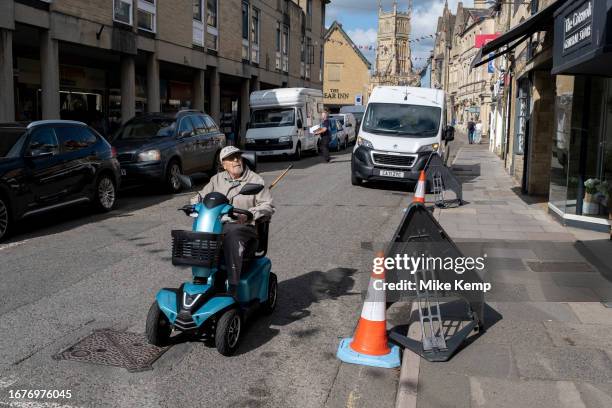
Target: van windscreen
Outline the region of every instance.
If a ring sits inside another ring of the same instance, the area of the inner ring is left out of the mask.
[[[437,135],[439,129],[441,116],[441,108],[437,107],[405,104],[377,103],[370,103],[368,105],[363,124],[363,130],[369,133],[394,136],[433,137]]]
[[[272,108],[270,109],[260,109],[252,111],[250,126],[252,128],[263,128],[276,127],[293,126],[295,123],[295,108]]]

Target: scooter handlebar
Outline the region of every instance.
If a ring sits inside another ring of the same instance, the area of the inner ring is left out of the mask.
[[[247,210],[245,210],[237,208],[232,208],[232,209],[228,214],[231,218],[236,219],[235,215],[238,214],[245,215],[247,218],[248,223],[254,219],[254,217],[253,213]]]
[[[188,216],[190,216],[195,210],[195,206],[190,204],[188,205],[186,205],[178,209],[178,211],[182,211]]]

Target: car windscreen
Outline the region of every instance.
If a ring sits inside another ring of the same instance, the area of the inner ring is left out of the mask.
[[[139,118],[130,121],[120,128],[114,140],[142,140],[157,137],[166,137],[174,135],[176,124],[176,120],[169,118]]]
[[[0,129],[0,157],[15,157],[19,155],[23,141],[25,133],[23,129]]]
[[[364,117],[363,130],[369,133],[392,136],[433,137],[437,135],[440,126],[441,114],[441,107],[404,104],[378,103],[369,103]]]
[[[252,112],[250,124],[250,128],[265,128],[276,127],[293,126],[295,123],[295,108],[274,108],[272,109],[259,109]]]

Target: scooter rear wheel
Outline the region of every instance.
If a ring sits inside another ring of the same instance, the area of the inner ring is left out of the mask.
[[[217,322],[215,334],[215,344],[219,353],[225,356],[231,356],[237,350],[242,332],[242,318],[236,309],[232,309],[225,312]]]
[[[268,297],[265,302],[261,303],[263,314],[269,314],[273,313],[274,309],[276,308],[278,293],[278,288],[277,277],[274,273],[270,273],[269,282],[268,293]]]
[[[146,323],[146,333],[149,343],[156,346],[161,347],[168,345],[171,332],[171,327],[167,318],[159,308],[157,302],[153,302],[149,310]]]

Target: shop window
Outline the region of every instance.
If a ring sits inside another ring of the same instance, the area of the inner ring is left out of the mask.
[[[252,12],[251,21],[251,61],[256,64],[258,64],[260,60],[260,53],[259,49],[260,43],[260,10],[253,8]]]
[[[130,25],[132,25],[132,0],[114,0],[113,15],[113,19],[118,22]]]
[[[207,26],[206,47],[211,50],[218,51],[218,34],[219,36],[218,27],[218,0],[207,0],[207,14],[206,22]]]
[[[141,29],[152,32],[156,32],[156,0],[138,0],[138,28]]]

